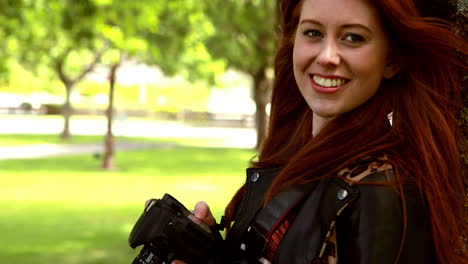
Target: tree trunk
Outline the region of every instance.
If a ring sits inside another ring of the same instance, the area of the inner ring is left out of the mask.
[[[62,107],[62,115],[64,119],[64,127],[62,132],[60,136],[61,136],[62,139],[68,139],[71,137],[70,128],[70,120],[73,110],[71,104],[71,95],[73,87],[73,83],[68,82],[64,84],[66,88],[66,99],[64,104]]]
[[[108,108],[106,112],[107,120],[107,132],[105,137],[104,148],[104,153],[103,157],[102,168],[106,170],[110,170],[114,169],[115,165],[114,158],[115,148],[115,144],[112,129],[114,110],[114,97],[116,78],[116,73],[120,63],[118,62],[112,65],[110,69],[109,88],[109,101]]]
[[[55,70],[60,80],[64,85],[66,89],[66,98],[65,103],[62,108],[62,114],[64,118],[64,128],[60,136],[63,139],[68,139],[71,137],[70,128],[70,120],[73,110],[71,104],[71,96],[74,85],[82,80],[88,73],[92,71],[95,66],[100,60],[103,54],[107,47],[105,47],[99,51],[95,53],[94,57],[90,64],[83,68],[80,74],[74,78],[71,77],[65,73],[65,65],[67,58],[72,51],[72,48],[67,49],[59,56],[55,62]]]
[[[266,74],[266,66],[261,68],[253,75],[254,95],[254,99],[256,106],[256,116],[255,116],[257,136],[256,149],[260,149],[259,148],[267,135],[267,130],[268,118],[266,108],[268,101],[268,91],[269,85],[268,80]]]
[[[461,74],[462,80],[462,95],[463,101],[462,109],[459,122],[459,132],[458,145],[460,150],[463,163],[462,172],[464,182],[465,192],[464,196],[465,200],[464,202],[465,210],[465,221],[468,225],[468,88],[468,72],[462,70]],[[468,248],[468,234],[465,234],[465,240],[467,243]],[[464,61],[466,63],[468,63],[468,57],[465,56]],[[465,36],[468,35],[468,32],[465,31]]]
[[[465,223],[468,223],[468,88],[468,72],[464,69],[460,69],[460,76],[462,80],[462,93],[463,103],[459,123],[460,124],[459,131],[459,138],[458,140],[463,162],[462,174],[464,181],[465,192],[464,196],[465,200]],[[468,37],[468,15],[467,11],[468,5],[465,1],[452,1],[454,5],[459,9],[457,11],[452,9],[447,17],[442,17],[454,22],[457,26],[455,32],[463,38]],[[468,57],[458,53],[459,58],[466,64],[468,64]],[[465,239],[466,245],[468,248],[468,234],[465,234]],[[458,2],[458,6],[454,4]]]

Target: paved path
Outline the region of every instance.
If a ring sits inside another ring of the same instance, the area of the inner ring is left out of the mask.
[[[196,126],[179,122],[166,122],[138,119],[128,119],[126,120],[116,120],[113,125],[113,131],[115,136],[139,137],[164,138],[197,138],[212,139],[217,142],[224,142],[222,146],[253,148],[256,143],[256,132],[254,128],[222,127]],[[61,117],[49,118],[38,116],[26,116],[12,117],[0,115],[0,134],[60,134],[63,128],[63,121]],[[72,118],[70,127],[72,135],[104,135],[106,132],[106,122],[105,118],[88,118],[79,117]]]
[[[208,127],[204,126],[195,126],[178,122],[165,122],[137,119],[116,120],[113,126],[114,136],[140,137],[163,138],[196,138],[214,141],[213,147],[221,147],[254,148],[256,141],[256,134],[253,128]],[[0,147],[0,159],[36,158],[41,157],[102,152],[103,147],[102,144],[81,144],[77,145],[55,144],[42,144],[40,145],[35,145],[8,147]],[[36,116],[10,116],[0,115],[0,134],[54,134],[58,135],[63,129],[63,120],[59,117],[55,118]],[[106,131],[106,121],[104,117],[94,118],[78,117],[71,120],[71,131],[72,135],[104,135]],[[116,151],[126,149],[141,149],[146,148],[161,147],[161,144],[141,143],[129,143],[121,142],[116,145]]]
[[[70,155],[81,154],[88,154],[103,153],[103,144],[90,144],[40,144],[6,147],[0,147],[0,160],[13,159],[22,159],[35,158]],[[144,149],[166,147],[171,147],[176,145],[151,143],[117,143],[115,147],[117,151],[122,150],[127,150]]]

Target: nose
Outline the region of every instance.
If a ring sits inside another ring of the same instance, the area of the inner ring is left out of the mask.
[[[339,50],[337,44],[332,40],[328,40],[323,42],[322,48],[319,53],[317,59],[317,63],[322,66],[325,67],[329,67],[338,66],[340,63],[341,58],[340,60]]]

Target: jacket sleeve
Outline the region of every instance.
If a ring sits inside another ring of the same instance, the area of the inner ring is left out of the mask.
[[[390,264],[436,263],[428,218],[419,194],[413,191],[405,191],[406,211],[406,218],[403,208],[401,197],[395,187],[376,185],[359,185],[360,195],[353,205],[347,208],[337,222],[337,247],[339,264]],[[384,171],[369,175],[362,181],[373,182],[384,182],[390,171]],[[404,230],[406,219],[406,233]]]

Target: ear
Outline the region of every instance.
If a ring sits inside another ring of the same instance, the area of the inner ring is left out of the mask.
[[[394,52],[390,47],[390,50],[387,55],[386,64],[384,68],[383,75],[384,79],[390,79],[394,77],[400,70],[401,68],[400,66],[402,62],[402,58],[396,54]]]
[[[383,76],[386,79],[390,79],[396,75],[400,70],[400,66],[396,63],[390,63],[386,65],[384,69]]]

